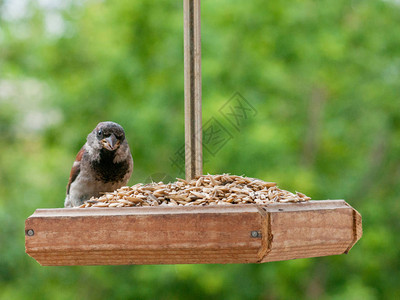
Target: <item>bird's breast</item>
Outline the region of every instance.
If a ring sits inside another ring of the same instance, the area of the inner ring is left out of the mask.
[[[127,173],[130,173],[130,160],[128,159],[115,163],[114,160],[114,152],[108,153],[102,153],[99,160],[93,161],[91,163],[91,167],[94,171],[95,179],[101,181],[105,183],[110,182],[118,182],[123,181],[126,177]]]

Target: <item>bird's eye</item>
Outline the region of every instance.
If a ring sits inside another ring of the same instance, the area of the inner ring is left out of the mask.
[[[98,136],[102,136],[102,130],[98,130],[97,133]]]

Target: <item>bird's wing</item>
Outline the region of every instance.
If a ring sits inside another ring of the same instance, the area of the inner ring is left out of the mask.
[[[78,153],[74,162],[71,170],[69,179],[67,187],[67,196],[69,193],[71,184],[72,184],[77,177],[79,175],[80,171],[81,160],[85,151],[84,147],[82,147],[80,151]]]

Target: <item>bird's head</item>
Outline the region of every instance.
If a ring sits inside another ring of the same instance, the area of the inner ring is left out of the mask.
[[[125,133],[123,129],[119,124],[112,122],[100,122],[96,127],[88,136],[87,140],[89,145],[93,148],[99,150],[104,149],[112,152],[118,150],[121,145],[126,144]]]

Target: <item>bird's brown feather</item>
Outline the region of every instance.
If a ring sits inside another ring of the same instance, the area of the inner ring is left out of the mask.
[[[80,163],[82,159],[85,150],[83,146],[80,151],[78,153],[76,157],[75,161],[71,170],[69,179],[67,187],[67,196],[69,193],[71,184],[72,184],[79,174],[80,172]]]

